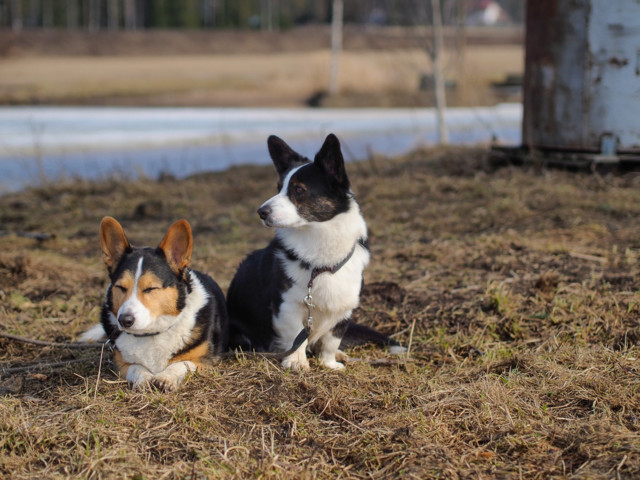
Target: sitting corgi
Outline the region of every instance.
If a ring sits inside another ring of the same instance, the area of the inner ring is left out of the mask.
[[[294,151],[280,138],[271,135],[268,140],[268,149],[279,177],[278,194],[265,202],[257,211],[265,226],[275,228],[275,237],[266,248],[254,251],[240,264],[227,293],[227,304],[230,320],[230,347],[263,352],[290,352],[282,360],[282,365],[293,370],[305,370],[309,368],[306,352],[307,346],[317,356],[321,365],[331,369],[343,369],[341,347],[370,342],[389,346],[390,353],[401,353],[407,350],[390,338],[372,329],[350,322],[351,313],[358,305],[364,270],[370,258],[366,224],[350,186],[339,141],[335,135],[329,134],[313,162]],[[308,338],[297,346],[303,328],[307,330]]]

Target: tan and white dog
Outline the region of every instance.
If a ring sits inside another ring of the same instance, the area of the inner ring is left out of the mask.
[[[131,246],[121,226],[114,218],[105,217],[99,226],[102,250],[110,281],[101,313],[101,323],[88,331],[80,339],[84,341],[97,340],[107,336],[114,344],[114,362],[120,375],[138,389],[151,386],[168,392],[178,387],[188,373],[208,363],[227,348],[227,312],[223,294],[216,282],[208,275],[189,268],[193,247],[192,231],[187,221],[179,220],[171,226],[157,248]]]

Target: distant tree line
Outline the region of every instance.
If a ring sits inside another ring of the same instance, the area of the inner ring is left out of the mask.
[[[11,28],[16,31],[38,28],[85,29],[91,31],[106,30],[167,29],[225,29],[250,28],[268,30],[288,29],[296,25],[329,22],[331,15],[331,0],[0,0],[0,28]],[[344,4],[344,22],[349,23],[361,23],[403,25],[413,25],[420,10],[428,11],[429,0],[346,0]],[[478,0],[440,0],[445,23],[457,24],[467,9],[478,3]],[[500,4],[518,21],[522,19],[525,0],[500,0]]]

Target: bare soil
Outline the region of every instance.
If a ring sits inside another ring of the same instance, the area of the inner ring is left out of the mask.
[[[490,162],[484,149],[450,148],[418,152],[396,160],[379,158],[348,165],[354,189],[369,224],[373,253],[356,319],[393,335],[411,349],[408,357],[396,358],[369,346],[348,352],[354,359],[344,372],[328,372],[314,365],[308,374],[285,373],[277,364],[258,359],[227,360],[192,376],[177,393],[135,393],[112,373],[106,360],[98,377],[98,352],[33,346],[0,338],[0,476],[14,479],[45,478],[635,478],[640,476],[640,329],[639,321],[640,179],[637,174],[601,175],[529,168],[498,167]],[[134,243],[156,245],[173,220],[187,217],[196,233],[193,267],[211,273],[226,290],[237,265],[248,252],[265,244],[274,233],[260,225],[255,210],[275,189],[275,175],[271,167],[244,167],[178,181],[167,177],[137,181],[69,182],[0,197],[0,331],[46,340],[69,341],[96,321],[107,280],[99,253],[98,224],[105,214],[120,219]],[[68,366],[7,373],[7,368],[65,360],[79,360]],[[51,234],[51,238],[39,240],[23,236],[22,232]]]

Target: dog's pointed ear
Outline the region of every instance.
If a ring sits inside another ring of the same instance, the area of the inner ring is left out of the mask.
[[[132,251],[132,247],[126,237],[122,226],[113,217],[104,217],[101,222],[100,227],[100,234],[103,258],[109,272],[113,273],[124,254]]]
[[[326,138],[321,148],[314,158],[314,163],[319,166],[331,177],[339,184],[349,188],[349,182],[344,163],[344,159],[342,154],[339,139],[333,134],[329,134]]]
[[[284,173],[291,169],[291,167],[298,163],[299,164],[304,163],[306,159],[296,152],[285,142],[280,138],[274,135],[270,135],[267,142],[269,153],[278,174],[278,175],[282,177]]]
[[[186,220],[178,220],[170,227],[165,236],[157,248],[163,252],[168,263],[175,273],[181,272],[190,265],[193,248],[193,237],[190,225]]]

